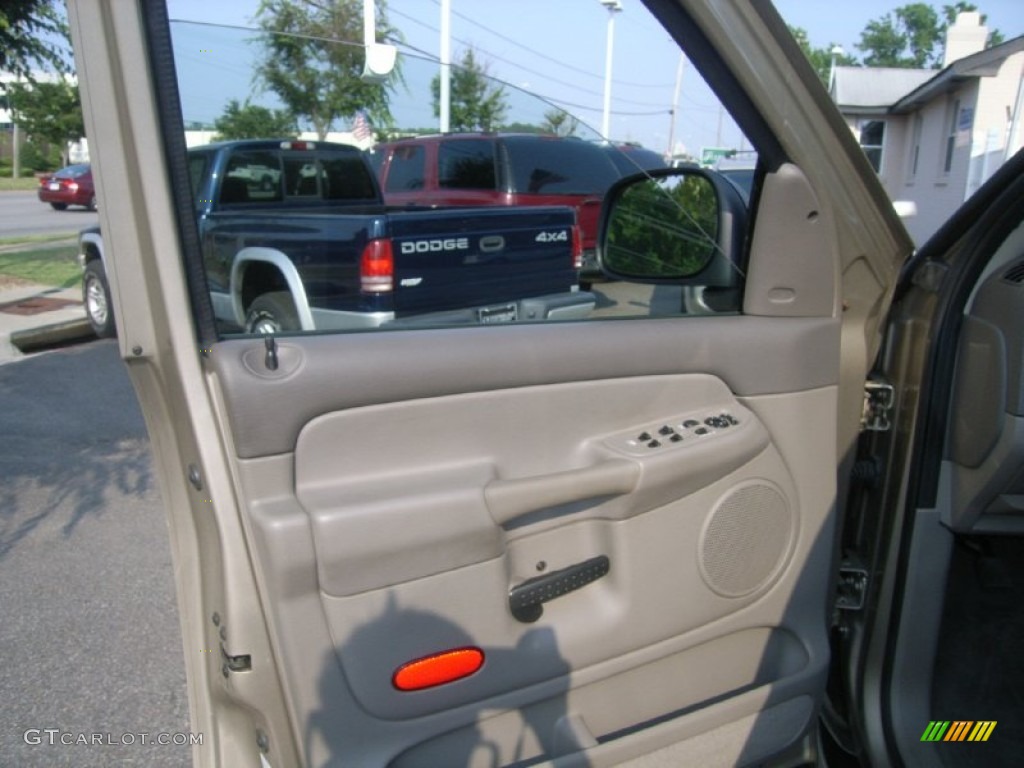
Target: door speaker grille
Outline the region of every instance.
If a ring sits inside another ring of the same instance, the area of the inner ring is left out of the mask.
[[[732,489],[716,504],[705,525],[699,545],[699,562],[702,575],[708,586],[718,594],[729,597],[741,597],[752,593],[764,586],[779,570],[789,551],[794,531],[793,514],[786,499],[778,489],[764,482],[758,482]]]

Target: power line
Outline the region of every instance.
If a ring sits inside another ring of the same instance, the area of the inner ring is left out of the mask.
[[[516,40],[488,27],[472,18],[454,10],[452,14],[477,27],[505,41],[514,45],[520,49],[551,62],[559,66],[601,81],[602,77],[588,70],[566,63],[535,49],[529,47]],[[671,87],[672,84],[662,84],[638,83],[613,79],[613,83],[635,87],[641,87],[660,88]],[[439,0],[432,0],[434,4],[439,6]]]
[[[495,60],[549,81],[572,88],[580,92],[600,97],[603,95],[596,91],[582,87],[577,83],[572,83],[552,77],[550,74],[530,68],[509,59],[504,58],[461,38],[453,37],[455,41],[467,47],[476,49]],[[487,31],[491,32],[529,53],[546,58],[558,64],[594,77],[600,77],[558,61],[525,46],[520,45],[513,40],[478,24]],[[394,9],[389,9],[389,12],[413,22],[435,33],[441,34],[437,28],[427,23]],[[616,101],[620,103],[632,104],[638,106],[656,107],[662,105],[654,103],[638,101],[629,99],[617,98]],[[629,85],[622,81],[613,81],[621,84]],[[452,11],[463,18],[467,17]],[[650,86],[654,87],[667,87],[665,86]],[[425,53],[423,50],[418,52]]]

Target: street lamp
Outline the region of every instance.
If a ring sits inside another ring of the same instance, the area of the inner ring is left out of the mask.
[[[835,44],[831,50],[831,65],[829,81],[829,87],[830,93],[833,89],[835,84],[835,76],[838,57],[845,56],[845,51],[841,45]]]
[[[607,30],[604,96],[602,130],[602,135],[606,140],[609,136],[610,128],[611,84],[614,29],[614,20],[616,12],[621,12],[622,8],[620,0],[598,0],[609,11]]]

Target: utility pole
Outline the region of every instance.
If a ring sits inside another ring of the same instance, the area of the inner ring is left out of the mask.
[[[611,87],[614,31],[614,20],[616,12],[621,12],[622,8],[620,0],[598,0],[609,12],[607,28],[605,72],[604,95],[602,130],[602,137],[607,140],[609,138],[610,128]]]
[[[670,123],[668,143],[668,148],[666,153],[666,157],[670,162],[674,155],[674,137],[675,127],[682,81],[685,65],[685,54],[681,53],[677,69],[673,101],[672,109],[670,113]]]
[[[440,29],[440,81],[439,108],[440,124],[439,128],[441,133],[447,133],[450,129],[450,87],[451,65],[451,32],[450,28],[451,0],[441,0],[440,6],[441,10]]]

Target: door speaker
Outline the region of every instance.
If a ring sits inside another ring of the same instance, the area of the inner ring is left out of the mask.
[[[719,500],[708,517],[699,541],[699,564],[702,577],[708,586],[718,594],[728,597],[744,597],[764,587],[781,569],[789,553],[795,530],[794,515],[786,498],[778,488],[766,481],[758,480],[732,489]]]

